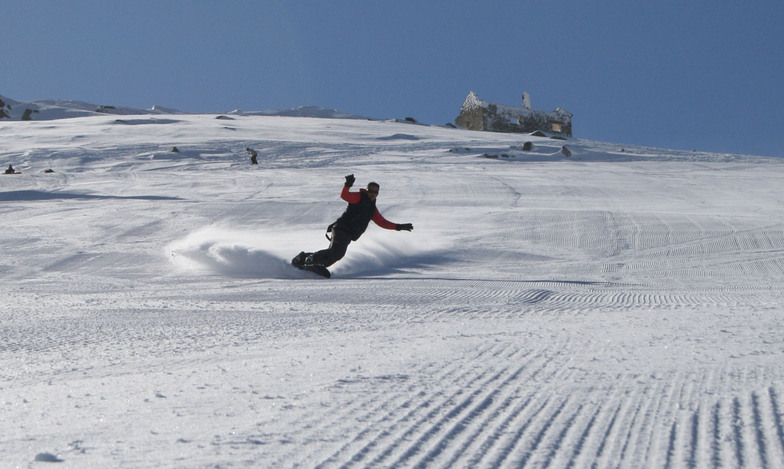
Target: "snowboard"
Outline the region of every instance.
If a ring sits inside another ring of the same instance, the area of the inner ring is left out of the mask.
[[[330,278],[331,274],[327,268],[323,266],[317,265],[306,265],[298,266],[294,265],[299,269],[315,273],[321,276],[326,278]]]
[[[319,265],[308,265],[304,264],[304,260],[310,253],[302,252],[296,256],[292,259],[291,264],[298,269],[307,271],[315,273],[321,276],[326,278],[330,278],[331,274],[327,268],[323,266]]]

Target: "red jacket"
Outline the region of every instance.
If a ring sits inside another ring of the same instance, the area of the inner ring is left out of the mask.
[[[384,218],[375,206],[375,201],[370,200],[366,193],[366,189],[360,189],[360,192],[351,192],[349,186],[344,186],[340,195],[343,200],[349,203],[345,213],[339,218],[335,225],[335,229],[341,229],[349,232],[354,240],[358,239],[365,230],[370,219],[379,226],[386,229],[393,230],[397,229],[396,224],[389,221]]]

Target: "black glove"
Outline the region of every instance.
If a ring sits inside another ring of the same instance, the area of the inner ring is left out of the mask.
[[[355,181],[355,178],[353,174],[352,174],[345,176],[345,186],[350,187],[352,187]]]
[[[413,225],[410,223],[407,223],[403,224],[397,224],[396,226],[396,230],[399,231],[403,231],[401,230],[408,231],[412,231],[413,229]]]

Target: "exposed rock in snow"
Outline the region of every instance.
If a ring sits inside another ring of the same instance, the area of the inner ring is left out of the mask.
[[[530,108],[530,96],[525,92],[523,96],[523,106],[511,106],[493,103],[478,98],[475,92],[471,91],[468,95],[455,122],[459,126],[471,130],[518,133],[528,133],[536,131],[542,131],[566,137],[572,137],[572,114],[562,109],[558,108],[551,112],[534,110]]]

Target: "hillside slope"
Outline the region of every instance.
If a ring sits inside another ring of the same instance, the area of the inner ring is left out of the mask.
[[[0,176],[0,279],[4,300],[0,306],[0,402],[3,408],[0,460],[12,467],[59,459],[68,467],[779,467],[784,465],[784,323],[780,320],[784,294],[784,174],[781,160],[633,147],[574,139],[567,141],[377,121],[263,116],[168,114],[88,117],[40,122],[0,122],[0,164],[12,165],[23,174]],[[382,185],[377,207],[392,221],[414,223],[414,232],[392,232],[372,226],[334,268],[332,280],[311,277],[286,265],[298,251],[325,248],[324,230],[345,208],[338,194],[348,173],[356,174],[358,188],[372,180]],[[259,151],[259,165],[250,166],[246,147]]]

